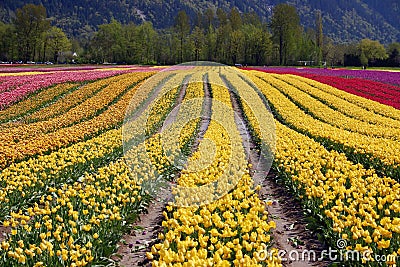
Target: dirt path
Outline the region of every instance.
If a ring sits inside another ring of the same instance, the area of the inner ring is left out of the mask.
[[[207,78],[204,78],[203,82],[204,98],[203,111],[202,109],[203,114],[202,115],[199,129],[195,140],[192,147],[192,153],[197,150],[198,147],[200,142],[203,138],[207,130],[211,120],[212,106],[212,102],[210,90]]]
[[[162,229],[163,213],[168,199],[172,199],[172,195],[170,191],[164,189],[159,195],[159,200],[154,200],[150,203],[146,214],[142,214],[139,218],[139,222],[135,223],[133,230],[129,233],[125,235],[120,243],[116,254],[113,258],[118,264],[120,266],[130,267],[137,266],[151,266],[151,262],[146,258],[146,252],[150,251],[152,246],[158,241],[158,235]],[[211,104],[210,93],[206,81],[204,83],[205,100],[203,107],[203,114],[199,129],[194,143],[192,147],[192,151],[196,150],[200,141],[203,137],[209,125],[211,113]],[[187,86],[188,79],[186,79],[177,99],[175,106],[179,106],[182,102],[184,98]],[[179,109],[177,109],[167,118],[172,120],[177,114]]]
[[[317,267],[328,266],[328,262],[319,259],[322,250],[327,249],[317,238],[311,231],[307,230],[307,223],[300,203],[287,191],[275,182],[276,175],[269,171],[267,160],[260,156],[245,122],[242,112],[239,107],[237,96],[230,90],[232,105],[237,115],[235,118],[238,129],[242,137],[244,147],[250,163],[252,163],[251,173],[254,179],[262,178],[262,188],[259,193],[260,199],[272,201],[272,205],[266,208],[269,214],[269,218],[276,223],[276,229],[272,230],[273,243],[273,247],[286,252],[282,257],[287,258],[282,261],[283,266],[288,267],[319,266]],[[308,251],[316,251],[315,258],[314,255],[308,256]]]
[[[11,227],[8,227],[0,226],[0,242],[4,241],[6,238],[8,234],[10,234],[11,231]]]

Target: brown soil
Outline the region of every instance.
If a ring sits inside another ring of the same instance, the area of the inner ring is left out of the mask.
[[[11,227],[8,227],[0,226],[0,242],[4,241],[6,239],[6,235],[10,233],[11,231]]]
[[[300,256],[305,249],[316,251],[317,258],[320,255],[322,250],[326,249],[325,245],[318,240],[313,232],[307,230],[307,223],[300,203],[287,191],[280,185],[275,182],[276,175],[268,170],[266,160],[260,157],[259,153],[244,122],[243,117],[235,97],[231,95],[233,107],[237,114],[236,121],[243,140],[243,144],[250,163],[259,163],[250,170],[254,178],[262,177],[262,188],[259,193],[260,198],[264,200],[270,200],[273,204],[265,207],[269,214],[269,218],[276,223],[276,229],[272,230],[273,243],[273,247],[289,252],[297,251]],[[152,245],[158,241],[158,234],[163,230],[161,225],[163,218],[162,213],[165,209],[165,200],[159,201],[155,200],[148,206],[148,213],[140,216],[139,222],[135,223],[134,228],[131,232],[125,235],[120,243],[116,255],[120,255],[120,257],[114,256],[113,258],[119,266],[151,266],[151,262],[146,258],[145,253],[150,251]],[[207,128],[210,120],[211,108],[211,104],[210,95],[206,83],[205,84],[206,99],[204,109],[205,113],[202,119],[200,128],[192,149],[195,151]],[[328,266],[329,262],[325,261],[312,261],[307,260],[285,261],[281,263],[286,267],[319,266],[317,267]],[[171,192],[165,191],[161,193],[161,198],[169,199],[171,196]],[[184,96],[184,92],[181,92],[178,98],[177,105],[181,102]],[[297,242],[301,243],[301,245],[295,244]],[[285,258],[289,255],[283,255]]]
[[[158,233],[162,230],[161,223],[163,219],[162,213],[165,209],[165,203],[163,200],[155,201],[151,202],[148,208],[148,213],[140,215],[140,221],[135,224],[134,229],[129,233],[125,235],[120,243],[116,254],[121,256],[119,257],[114,256],[113,259],[117,262],[119,266],[151,266],[151,264],[145,255],[158,240]],[[166,191],[163,193],[165,197],[171,196],[170,192]]]
[[[243,115],[239,107],[236,96],[230,91],[231,97],[232,105],[237,115],[235,118],[238,129],[242,137],[244,147],[248,157],[249,162],[252,163],[251,174],[255,181],[262,177],[262,186],[259,192],[260,199],[265,201],[270,200],[273,204],[270,206],[266,206],[270,219],[276,223],[276,229],[272,229],[273,247],[286,252],[286,254],[281,256],[288,259],[282,261],[283,266],[288,267],[317,266],[319,267],[328,266],[329,262],[319,259],[322,250],[327,249],[325,245],[319,241],[314,233],[307,229],[307,223],[300,203],[287,191],[275,182],[276,175],[269,171],[269,167],[266,159],[262,157],[256,147],[244,120]],[[301,254],[306,250],[312,250],[316,252],[316,257],[308,257],[307,253]],[[289,260],[295,258],[297,260]]]
[[[137,266],[151,266],[151,262],[146,258],[146,252],[150,251],[152,246],[158,242],[158,235],[162,230],[163,212],[165,209],[166,204],[172,197],[170,190],[165,190],[158,195],[159,199],[153,200],[148,207],[146,214],[142,214],[139,218],[139,222],[135,223],[132,231],[124,236],[122,240],[118,245],[119,246],[116,255],[112,258],[120,266],[130,267]],[[195,140],[192,150],[194,152],[197,148],[207,129],[210,121],[211,107],[211,103],[210,94],[206,82],[204,83],[205,99],[203,109],[204,114],[200,123],[200,127]],[[182,102],[185,95],[186,86],[183,86],[176,101],[176,106],[179,106]],[[176,114],[170,114],[169,119],[173,119]],[[173,111],[177,113],[178,109]]]

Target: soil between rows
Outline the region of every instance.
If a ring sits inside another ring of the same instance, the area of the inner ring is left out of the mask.
[[[158,241],[158,235],[162,229],[161,225],[164,218],[162,214],[166,209],[166,202],[173,197],[170,191],[165,189],[159,193],[159,198],[153,200],[150,204],[146,213],[139,216],[139,222],[134,226],[134,230],[124,236],[123,241],[119,243],[119,247],[117,253],[115,253],[121,257],[112,257],[117,261],[119,266],[124,266],[128,267],[133,266],[152,266],[148,259],[147,261],[146,252],[150,251],[152,246]],[[200,140],[202,140],[210,122],[211,114],[211,97],[207,81],[203,80],[205,99],[203,107],[203,115],[202,115],[198,132],[192,147],[192,153],[197,150]],[[187,89],[187,79],[181,89],[176,102],[175,107],[179,107],[183,100]],[[174,109],[175,114],[170,114],[167,119],[171,120],[175,118],[179,110],[178,109]]]
[[[243,112],[240,108],[238,101],[238,96],[229,89],[232,105],[235,112],[235,120],[242,138],[244,147],[250,164],[252,164],[250,169],[253,180],[262,180],[259,198],[265,201],[272,201],[272,205],[267,205],[266,208],[269,218],[276,223],[276,228],[272,230],[273,243],[273,247],[282,251],[283,256],[282,266],[289,267],[317,266],[319,267],[328,266],[329,262],[324,259],[320,259],[323,250],[327,249],[325,244],[319,241],[315,233],[307,229],[307,223],[300,203],[287,191],[275,182],[277,175],[270,169],[267,160],[260,154],[244,119]],[[306,255],[306,250],[315,252],[316,257]]]
[[[281,263],[286,267],[292,267],[314,266],[319,267],[328,266],[329,262],[325,260],[318,260],[323,250],[327,249],[325,244],[319,241],[314,233],[307,229],[307,222],[300,203],[288,192],[280,185],[275,182],[276,178],[276,174],[270,172],[265,159],[261,157],[257,148],[246,125],[243,114],[239,107],[237,97],[230,89],[231,99],[233,108],[236,114],[235,118],[249,162],[259,164],[252,164],[251,172],[252,178],[259,177],[263,178],[262,187],[259,193],[259,197],[263,200],[268,200],[272,201],[272,205],[266,206],[269,218],[276,223],[276,229],[272,230],[273,243],[273,247],[288,253],[281,256],[289,258],[289,253],[300,255],[306,250],[311,250],[316,252],[316,259],[285,260]],[[118,265],[127,267],[134,266],[151,266],[151,262],[146,257],[146,252],[150,251],[152,246],[158,241],[158,235],[162,230],[163,212],[165,209],[166,201],[155,201],[151,202],[148,208],[148,213],[142,214],[139,218],[139,222],[134,225],[134,230],[124,236],[116,253],[120,257],[112,257]],[[192,149],[192,153],[196,150],[208,127],[211,115],[211,95],[207,84],[205,80],[204,84],[205,98],[205,105],[203,109],[204,114],[201,121],[199,130]],[[182,101],[187,87],[183,86],[176,103],[177,107]],[[171,193],[166,190],[161,193],[162,198],[167,199],[171,197]],[[296,244],[298,241],[301,245]]]

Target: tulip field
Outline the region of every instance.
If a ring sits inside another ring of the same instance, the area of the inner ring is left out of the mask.
[[[165,196],[156,237],[142,249],[144,266],[297,266],[295,261],[288,262],[278,251],[282,249],[277,242],[276,221],[280,214],[273,214],[269,208],[274,202],[259,195],[265,183],[255,177],[258,170],[263,172],[262,180],[274,177],[273,183],[298,202],[301,210],[316,222],[324,246],[334,249],[343,257],[333,259],[326,254],[324,260],[338,266],[396,266],[400,257],[400,72],[370,71],[353,71],[283,68],[249,68],[239,69],[222,65],[198,66],[183,65],[169,68],[131,66],[50,68],[0,68],[0,266],[119,266],[117,251],[142,217],[151,212],[150,205]],[[167,186],[168,195],[157,187],[160,178]],[[346,257],[348,251],[360,253],[357,259]],[[256,149],[248,149],[250,142]]]

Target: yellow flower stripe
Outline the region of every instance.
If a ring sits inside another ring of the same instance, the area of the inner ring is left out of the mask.
[[[265,105],[258,95],[254,91],[252,88],[251,82],[248,77],[238,77],[238,71],[231,68],[226,68],[220,73],[225,76],[232,85],[238,94],[238,100],[241,105],[245,116],[248,121],[254,136],[256,142],[261,142],[257,145],[265,146],[261,148],[268,150],[262,152],[270,153],[274,153],[276,139],[275,126],[275,120],[269,108],[267,109]],[[263,155],[269,158],[271,155]]]
[[[5,121],[13,119],[20,117],[33,110],[40,108],[42,105],[47,103],[52,100],[56,97],[66,93],[67,92],[78,86],[78,84],[74,83],[62,83],[64,84],[59,84],[45,89],[36,94],[32,95],[28,98],[17,103],[3,110],[0,110],[0,121]],[[0,126],[5,127],[6,124],[3,124]]]
[[[279,79],[283,75],[263,75],[262,78],[267,82],[301,105],[303,109],[312,114],[319,119],[334,126],[354,132],[357,132],[369,136],[389,138],[395,140],[400,140],[400,129],[386,126],[380,126],[349,117],[342,113],[333,109],[299,89],[294,86]]]
[[[195,105],[193,105],[190,109],[196,119],[192,119],[188,118],[183,121],[190,121],[186,125],[185,124],[180,132],[179,141],[183,146],[188,145],[193,145],[189,142],[195,137],[195,131],[197,131],[201,120],[200,118],[203,110],[203,106],[201,108]],[[204,85],[202,81],[203,77],[201,71],[192,75],[191,80],[186,89],[186,93],[184,99],[186,101],[194,99],[201,99],[205,96],[203,87]],[[202,105],[204,106],[204,101],[202,101]],[[185,114],[188,115],[190,114]]]
[[[7,73],[0,73],[0,77],[5,76],[20,76],[33,75],[50,74],[55,72],[35,72],[31,71],[29,72],[23,72]]]
[[[31,158],[25,161],[12,164],[0,173],[0,184],[2,184],[0,191],[0,206],[6,205],[5,211],[12,205],[22,201],[25,196],[35,193],[36,190],[42,190],[49,182],[56,183],[58,179],[68,179],[80,173],[80,165],[86,166],[90,162],[97,161],[104,162],[115,150],[118,155],[122,155],[121,129],[110,130],[92,139],[74,144],[66,148],[62,148],[48,155],[41,155],[36,158]],[[142,102],[134,102],[131,98],[136,91],[134,87],[128,93],[101,115],[90,120],[69,128],[64,128],[59,131],[66,130],[64,134],[60,132],[51,133],[52,136],[46,135],[38,141],[38,146],[33,148],[40,151],[42,143],[49,143],[51,146],[53,139],[56,144],[70,144],[73,140],[86,137],[85,131],[98,131],[102,127],[108,127],[107,124],[116,120],[120,123],[125,113],[126,107],[130,101],[131,106],[139,106]],[[12,150],[7,152],[9,156],[15,155],[15,150]],[[5,156],[1,161],[6,162],[7,158]],[[143,90],[149,94],[150,90]],[[25,151],[28,154],[28,145]],[[64,143],[64,138],[68,141]],[[74,171],[71,173],[71,167]]]
[[[327,102],[330,105],[334,107],[345,114],[363,121],[382,126],[400,128],[400,121],[387,117],[383,116],[352,103],[339,97],[334,95],[331,91],[338,91],[338,89],[334,88],[330,91],[326,92],[318,87],[324,87],[324,84],[319,84],[318,82],[304,78],[307,82],[295,75],[280,75],[274,77],[294,85],[299,89],[317,98]],[[371,104],[376,103],[370,100]],[[369,99],[364,99],[367,101]]]
[[[335,234],[338,239],[342,238],[348,241],[347,249],[352,250],[364,251],[368,249],[375,253],[389,255],[392,251],[395,257],[400,245],[397,241],[400,235],[400,221],[398,217],[400,209],[400,203],[398,197],[400,193],[400,184],[391,178],[385,177],[379,178],[373,169],[365,170],[361,164],[354,164],[348,160],[345,155],[335,151],[329,152],[319,143],[299,133],[292,130],[276,121],[277,140],[275,158],[276,169],[282,174],[287,173],[282,179],[290,179],[294,192],[313,213],[322,215],[328,226],[327,230]],[[249,97],[253,100],[254,109],[266,110],[255,91],[241,90],[240,81],[233,82],[241,96],[245,99]],[[331,240],[332,244],[336,246],[336,240]],[[269,94],[273,93],[269,90]]]
[[[198,105],[191,105],[190,110],[191,114],[188,114],[184,105],[180,106],[177,116],[175,119],[175,123],[170,125],[163,130],[162,134],[157,133],[150,138],[146,140],[147,152],[151,160],[152,164],[156,166],[157,170],[165,174],[169,171],[173,172],[174,175],[182,166],[175,166],[182,163],[176,162],[177,156],[185,153],[184,148],[190,146],[199,124],[202,110],[202,103],[195,103]],[[192,75],[186,88],[186,92],[184,97],[183,102],[199,97],[204,96],[202,84],[198,83],[199,79],[201,79],[195,72],[193,76],[190,72],[189,75]],[[161,115],[166,112],[165,106],[170,106],[173,104],[174,96],[178,91],[179,87],[177,87],[168,92],[177,91],[173,94],[163,94],[164,101],[159,101],[160,104],[155,104],[150,114],[156,118],[160,119],[165,116]],[[176,140],[170,136],[175,136],[179,132],[179,139]],[[175,146],[175,141],[179,142],[179,146]],[[171,148],[177,149],[170,151]],[[188,73],[184,72],[186,77]],[[183,77],[180,73],[180,77]],[[153,121],[153,119],[147,121]]]
[[[110,130],[95,138],[75,144],[67,148],[63,148],[48,155],[43,155],[36,158],[31,158],[25,161],[11,165],[2,171],[0,175],[0,182],[2,186],[0,190],[0,207],[4,210],[9,211],[10,207],[19,203],[23,203],[26,196],[30,196],[36,192],[44,188],[51,183],[57,183],[57,181],[67,180],[75,174],[72,170],[80,164],[84,165],[88,162],[91,162],[97,159],[102,162],[104,157],[121,147],[121,130]],[[1,216],[5,216],[2,212]]]
[[[357,133],[344,130],[338,128],[322,122],[313,118],[300,109],[276,89],[256,76],[262,75],[260,77],[268,76],[268,74],[261,74],[258,72],[247,72],[246,75],[251,78],[254,83],[260,88],[265,96],[284,119],[289,123],[300,129],[304,130],[316,136],[327,138],[344,145],[355,149],[355,153],[369,153],[381,159],[386,164],[396,166],[400,161],[400,146],[398,142],[393,140],[370,137]]]
[[[138,180],[139,172],[132,172],[124,161],[119,160],[97,170],[96,174],[86,174],[81,180],[70,185],[65,184],[48,188],[48,193],[42,195],[40,199],[30,208],[10,213],[10,218],[2,223],[6,226],[11,226],[11,235],[1,243],[0,253],[5,255],[0,260],[1,264],[14,265],[25,264],[29,266],[42,262],[46,266],[56,266],[60,263],[64,266],[86,266],[95,260],[99,260],[104,247],[117,242],[118,235],[122,233],[124,220],[132,220],[139,211],[142,195]]]
[[[15,207],[15,203],[24,199],[32,199],[32,195],[40,196],[39,200],[31,207],[10,213],[10,219],[3,222],[5,227],[12,226],[11,233],[8,239],[1,243],[0,253],[2,259],[8,263],[33,265],[40,264],[47,266],[54,266],[58,264],[73,266],[85,266],[102,256],[104,249],[117,242],[115,233],[121,234],[124,228],[123,221],[133,217],[140,207],[141,193],[140,183],[158,176],[156,167],[151,163],[145,144],[141,144],[126,156],[135,156],[134,172],[126,165],[125,161],[118,161],[98,169],[96,174],[86,174],[77,181],[69,185],[68,167],[94,160],[106,158],[109,153],[121,147],[121,132],[117,130],[111,130],[96,138],[76,144],[48,155],[15,164],[4,170],[0,175],[2,184],[7,184],[1,191],[1,205],[8,204]],[[164,112],[163,106],[157,106],[158,112]],[[193,94],[189,88],[187,96],[189,99]],[[183,140],[187,140],[187,135],[183,134]],[[186,127],[193,134],[193,129]],[[23,192],[22,198],[18,192]],[[47,194],[42,190],[48,190]],[[190,123],[193,127],[197,125]]]
[[[143,129],[139,128],[136,128],[136,125],[145,126],[147,130],[157,128],[155,124],[161,122],[153,117],[159,115],[158,119],[165,119],[160,117],[160,115],[164,116],[169,112],[165,112],[165,110],[169,110],[162,105],[169,105],[166,107],[171,107],[175,99],[179,89],[177,86],[181,84],[186,76],[190,74],[189,72],[180,73],[171,71],[172,72],[163,72],[146,82],[143,89],[139,90],[132,100],[136,102],[135,104],[128,107],[126,116],[129,120],[124,126],[128,135],[123,138],[134,138],[138,135],[146,134]],[[146,104],[149,104],[143,112],[133,121],[132,120],[137,110],[137,107],[141,107]],[[147,102],[152,98],[149,98],[149,94],[156,90],[160,85],[161,87],[152,103]],[[151,135],[148,132],[147,135]]]
[[[320,144],[282,125],[277,122],[277,150],[275,157],[280,168],[290,175],[298,196],[305,199],[304,201],[309,208],[313,208],[314,212],[323,215],[328,225],[338,238],[342,238],[348,241],[349,249],[363,251],[368,249],[377,254],[388,254],[399,249],[399,243],[395,241],[400,237],[400,221],[398,217],[400,210],[400,203],[398,197],[400,193],[400,184],[391,178],[385,177],[379,178],[373,169],[365,170],[360,163],[356,165],[347,160],[346,156],[335,151],[329,152]],[[333,245],[336,240],[332,240]]]
[[[38,133],[35,137],[22,142],[7,144],[0,153],[0,167],[4,167],[7,166],[13,162],[24,159],[31,156],[49,151],[53,151],[57,149],[82,140],[105,130],[118,126],[124,118],[126,109],[129,104],[132,97],[135,93],[140,84],[128,92],[117,102],[107,108],[108,109],[98,116],[86,121],[64,128],[59,129],[53,132],[47,133]],[[133,80],[127,83],[128,85],[137,81],[135,77]]]
[[[86,83],[77,90],[64,96],[56,101],[56,102],[42,108],[31,114],[24,117],[21,122],[13,123],[8,124],[11,127],[16,127],[20,126],[22,122],[24,127],[25,126],[30,123],[44,120],[55,117],[64,113],[70,110],[71,108],[79,106],[81,103],[87,100],[91,97],[103,90],[106,86],[121,80],[121,75],[111,77],[107,78],[98,80],[93,82]]]
[[[103,108],[110,104],[116,97],[125,91],[127,87],[144,79],[151,75],[148,73],[129,73],[131,74],[120,75],[118,80],[116,80],[92,97],[65,113],[55,118],[45,121],[43,121],[6,129],[0,130],[0,141],[4,144],[9,145],[33,137],[38,134],[50,132],[68,126],[94,115]]]
[[[270,241],[269,231],[274,227],[274,222],[268,222],[263,202],[258,197],[257,193],[252,188],[252,180],[248,171],[240,136],[233,118],[233,110],[229,113],[221,114],[221,110],[213,104],[212,109],[212,119],[199,148],[200,152],[196,152],[189,160],[187,169],[183,170],[178,182],[182,186],[193,187],[211,182],[223,176],[221,172],[229,172],[231,177],[238,182],[233,190],[214,202],[206,205],[190,207],[181,207],[167,206],[168,213],[164,213],[165,219],[163,223],[166,232],[158,237],[164,242],[153,246],[151,253],[147,254],[148,258],[153,259],[153,266],[228,266],[232,264],[244,266],[260,266],[257,258],[253,254],[264,249],[262,245]],[[204,152],[208,155],[212,149],[209,142],[203,142],[208,139],[215,143],[216,156],[209,166],[199,172],[191,172],[191,165],[198,163],[198,153]],[[209,78],[217,85],[212,85],[213,98],[221,102],[231,105],[228,91],[218,84],[222,84],[217,75],[211,71]],[[268,266],[281,266],[277,258],[273,256],[268,263]],[[238,169],[228,169],[229,161],[235,161],[234,166]],[[224,119],[224,126],[217,123],[222,115]],[[232,154],[226,152],[232,150]],[[202,198],[198,195],[193,197]]]
[[[169,110],[173,107],[175,100],[181,89],[181,85],[177,87],[173,88],[165,93],[161,98],[157,99],[155,103],[152,104],[152,108],[148,117],[146,125],[147,129],[146,129],[148,134],[152,134],[155,129],[155,128],[159,128],[158,122],[160,122],[169,114],[165,112],[160,112],[160,110]]]
[[[326,84],[320,83],[316,81],[298,76],[297,79],[306,83],[323,91],[343,99],[347,101],[365,109],[373,112],[396,120],[400,120],[400,111],[393,107],[386,105],[349,93]]]

